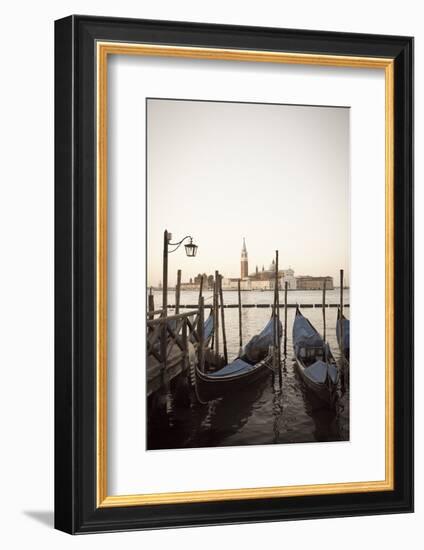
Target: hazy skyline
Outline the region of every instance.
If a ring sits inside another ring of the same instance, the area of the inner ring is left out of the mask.
[[[249,256],[249,273],[254,272],[256,266],[267,269],[278,248],[281,269],[292,268],[296,275],[332,275],[337,285],[339,269],[343,268],[349,278],[350,235],[349,200],[349,109],[345,108],[148,99],[147,106],[148,285],[156,286],[162,278],[163,230],[171,231],[175,242],[189,233],[199,248],[196,258],[187,258],[183,247],[169,256],[169,285],[175,284],[177,269],[182,268],[182,280],[187,281],[200,273],[213,273],[217,268],[225,277],[238,277],[240,273],[240,255],[244,236]]]

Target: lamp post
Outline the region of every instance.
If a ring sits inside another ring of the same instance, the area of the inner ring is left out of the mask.
[[[162,326],[160,344],[160,354],[162,362],[161,376],[165,388],[169,389],[166,373],[167,367],[167,333],[168,329],[167,316],[167,302],[168,280],[168,254],[176,251],[181,245],[185,241],[189,238],[189,242],[185,246],[187,256],[194,257],[197,252],[197,245],[193,244],[193,239],[189,234],[179,241],[174,243],[171,242],[172,234],[165,230],[164,233],[163,260],[163,274],[162,319]]]
[[[180,247],[182,243],[188,239],[191,241],[185,245],[185,247],[187,256],[194,257],[197,252],[197,245],[193,244],[193,240],[191,236],[188,235],[176,243],[171,243],[172,234],[165,230],[164,233],[163,262],[163,289],[162,304],[163,312],[162,316],[163,320],[162,330],[161,345],[162,371],[162,376],[165,378],[167,359],[167,303],[168,281],[168,254],[176,251]],[[173,247],[173,249],[169,251],[169,247]]]
[[[163,295],[162,299],[163,315],[165,318],[167,315],[167,303],[168,281],[168,255],[171,253],[176,251],[183,243],[185,241],[189,239],[189,243],[185,244],[186,255],[189,257],[195,257],[196,255],[198,246],[193,243],[192,237],[189,234],[179,241],[174,243],[171,242],[172,234],[166,230],[164,232],[163,261]],[[173,246],[172,250],[169,249]]]

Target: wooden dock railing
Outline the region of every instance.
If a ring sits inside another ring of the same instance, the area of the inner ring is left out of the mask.
[[[147,311],[147,394],[151,394],[158,390],[161,386],[168,383],[182,372],[189,374],[189,361],[190,343],[196,350],[199,340],[198,322],[199,314],[199,309],[194,310],[165,317],[162,310]],[[162,341],[166,334],[166,342]]]

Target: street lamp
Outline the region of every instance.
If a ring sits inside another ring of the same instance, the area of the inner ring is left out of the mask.
[[[191,236],[189,235],[186,236],[178,242],[174,243],[170,242],[172,238],[172,234],[166,231],[164,232],[167,233],[168,241],[168,253],[171,253],[176,251],[186,239],[190,239],[190,242],[187,244],[185,244],[186,255],[190,257],[192,257],[196,256],[198,246],[194,244],[193,245],[193,240]],[[171,250],[169,250],[169,246],[175,247]]]
[[[185,246],[186,255],[189,257],[195,257],[197,252],[198,246],[193,243],[193,239],[190,235],[186,235],[184,238],[177,242],[171,243],[172,234],[166,230],[164,232],[163,264],[163,295],[162,299],[163,315],[165,318],[167,315],[167,302],[168,280],[168,254],[174,252],[189,238],[189,242]]]
[[[189,243],[185,245],[186,255],[189,257],[195,257],[196,255],[198,246],[194,244],[193,245],[192,239],[190,236],[190,243]]]

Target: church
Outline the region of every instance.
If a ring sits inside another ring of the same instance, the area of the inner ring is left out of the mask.
[[[248,252],[246,245],[245,238],[243,238],[243,244],[241,252],[240,265],[241,290],[273,290],[275,282],[275,260],[273,259],[267,270],[263,265],[261,271],[257,265],[254,272],[249,274]],[[283,289],[287,281],[289,289],[296,289],[296,281],[293,269],[278,270],[279,289]],[[238,278],[223,278],[223,289],[237,289],[238,285]]]

